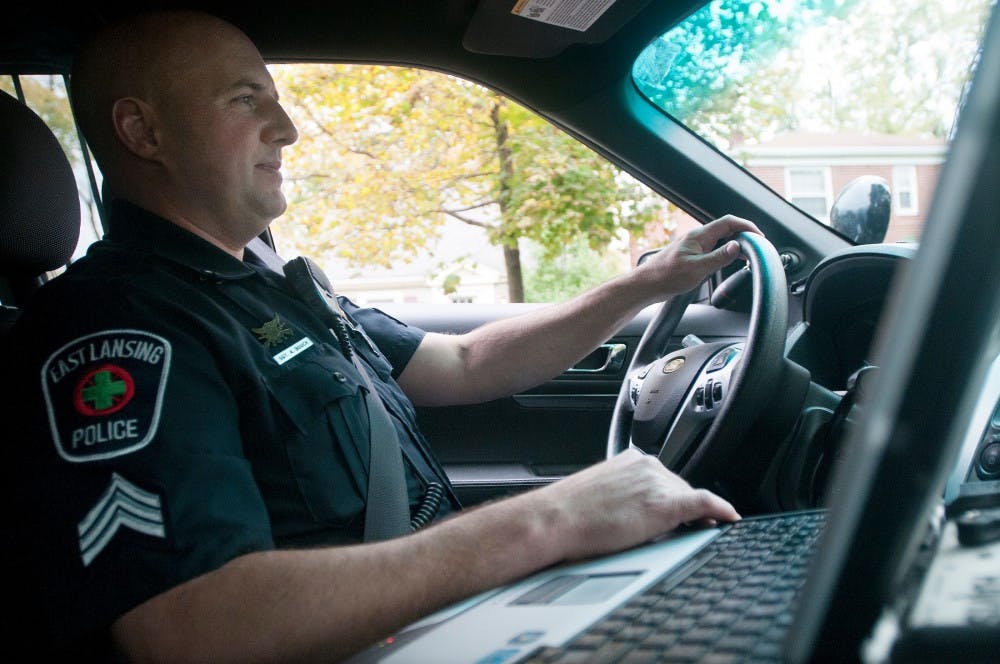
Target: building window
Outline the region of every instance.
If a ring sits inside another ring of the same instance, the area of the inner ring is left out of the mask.
[[[828,221],[831,204],[831,186],[830,169],[826,167],[796,167],[786,169],[786,198],[805,212],[822,221]]]
[[[894,211],[897,215],[913,216],[918,214],[918,200],[916,166],[893,166],[893,173]]]

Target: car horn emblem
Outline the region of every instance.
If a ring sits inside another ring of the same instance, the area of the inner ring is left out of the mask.
[[[666,374],[674,373],[684,364],[685,360],[683,357],[678,357],[671,360],[664,364],[662,371]]]

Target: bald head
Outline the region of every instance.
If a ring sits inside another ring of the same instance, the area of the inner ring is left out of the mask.
[[[250,40],[234,26],[212,15],[193,11],[162,11],[144,13],[106,26],[97,32],[74,58],[71,76],[70,92],[76,117],[89,144],[106,175],[115,169],[115,135],[112,119],[112,107],[117,100],[128,97],[138,98],[154,104],[169,104],[194,69],[204,65],[210,49],[224,39]]]
[[[296,129],[281,106],[273,80],[257,48],[244,33],[221,19],[202,13],[185,11],[146,13],[102,29],[76,58],[71,80],[71,94],[77,118],[99,164],[111,194],[145,208],[239,256],[245,243],[261,232],[286,207],[281,188],[281,149],[297,140]]]

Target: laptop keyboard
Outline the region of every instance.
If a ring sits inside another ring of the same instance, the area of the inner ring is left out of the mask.
[[[807,512],[746,519],[734,524],[684,564],[598,622],[560,648],[543,647],[520,661],[533,664],[615,662],[635,664],[647,662],[719,662],[780,661],[783,639],[792,621],[794,598],[804,582],[808,563],[824,521],[824,512]]]

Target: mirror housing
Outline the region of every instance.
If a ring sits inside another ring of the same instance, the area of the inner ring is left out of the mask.
[[[892,195],[887,181],[880,177],[866,174],[849,182],[838,195],[831,208],[830,221],[832,227],[856,244],[867,244],[878,243],[884,240],[890,219]]]

